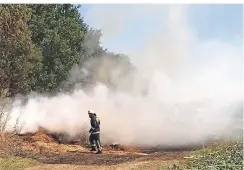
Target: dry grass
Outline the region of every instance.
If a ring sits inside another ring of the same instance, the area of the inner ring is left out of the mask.
[[[20,141],[16,140],[15,135],[17,133],[21,130],[23,126],[19,126],[19,119],[16,120],[16,123],[12,132],[5,132],[7,124],[10,119],[10,113],[5,111],[4,108],[8,107],[8,101],[0,99],[0,157],[0,169],[3,170],[18,170],[23,169],[31,165],[35,165],[33,163],[34,161],[30,159],[25,159],[16,157],[17,155],[21,155],[22,151],[21,145],[18,145]]]
[[[19,118],[17,119],[14,128],[13,126],[13,131],[9,132],[6,132],[5,129],[10,118],[10,113],[8,112],[4,112],[2,108],[0,111],[0,155],[4,157],[8,157],[20,155],[22,151],[20,144],[19,146],[19,141],[18,141],[14,138],[15,134],[18,134],[19,132],[23,127],[22,125],[19,125]]]
[[[29,170],[82,170],[107,170],[152,170],[164,170],[168,169],[168,166],[172,166],[174,164],[178,165],[185,164],[180,160],[166,160],[168,161],[163,160],[159,160],[145,161],[136,160],[132,162],[121,163],[123,164],[111,165],[80,165],[60,164],[45,164],[39,165],[32,167],[26,169]]]

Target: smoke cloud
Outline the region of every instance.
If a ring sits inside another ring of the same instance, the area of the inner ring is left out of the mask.
[[[115,37],[125,29],[127,21],[133,21],[150,15],[157,14],[158,25],[159,31],[145,34],[145,40],[136,48],[129,52],[130,59],[136,67],[136,72],[118,79],[117,75],[124,71],[117,67],[110,70],[117,89],[113,91],[102,83],[98,81],[92,92],[83,91],[77,83],[74,92],[68,93],[60,93],[53,97],[41,95],[29,95],[27,103],[21,104],[21,99],[15,100],[11,111],[10,130],[18,115],[25,124],[22,133],[37,131],[40,126],[51,132],[64,133],[74,136],[80,133],[86,133],[89,129],[89,118],[86,112],[90,109],[95,110],[101,122],[101,137],[103,143],[116,141],[125,145],[148,146],[183,146],[205,142],[214,137],[229,137],[235,135],[233,131],[237,128],[242,128],[242,121],[238,123],[236,117],[237,113],[242,116],[242,76],[243,63],[242,56],[242,47],[230,43],[217,40],[200,41],[194,31],[190,29],[187,18],[187,6],[175,5],[157,7],[152,5],[147,7],[140,5],[125,6],[119,10],[109,9],[94,5],[89,11],[87,15],[94,22],[99,21],[104,34],[103,39]],[[69,81],[83,78],[89,71],[84,68],[77,67],[71,70]],[[105,62],[99,66],[92,69],[101,70],[107,66]],[[123,91],[125,87],[129,92]]]

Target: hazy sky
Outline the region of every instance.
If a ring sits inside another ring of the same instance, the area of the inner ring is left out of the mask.
[[[127,53],[139,45],[148,36],[153,32],[157,32],[161,31],[158,22],[163,22],[162,16],[157,12],[152,12],[153,10],[158,11],[164,11],[164,5],[159,5],[154,9],[151,10],[149,15],[141,15],[137,17],[134,13],[135,12],[136,4],[133,8],[133,10],[128,10],[131,6],[127,5],[83,5],[80,11],[84,17],[86,23],[88,23],[91,27],[96,28],[104,28],[104,23],[100,20],[95,20],[89,13],[90,10],[96,8],[100,10],[103,10],[108,13],[107,11],[118,11],[118,15],[114,19],[114,23],[120,23],[120,27],[119,31],[113,36],[105,37],[102,41],[103,46],[107,48],[111,51],[118,52],[123,52]],[[225,41],[230,42],[237,43],[242,41],[243,25],[242,27],[243,17],[243,5],[226,5],[216,4],[218,5],[210,4],[205,4],[203,5],[187,5],[187,19],[188,25],[197,37],[202,41],[210,39],[217,39],[221,41]],[[128,15],[132,17],[124,16],[120,16],[119,11],[124,15],[128,11]],[[143,8],[148,8],[145,4]],[[119,21],[123,20],[123,22]]]

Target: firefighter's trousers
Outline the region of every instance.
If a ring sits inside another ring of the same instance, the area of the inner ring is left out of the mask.
[[[94,132],[96,133],[91,133],[89,139],[90,144],[92,148],[98,147],[97,148],[98,151],[102,151],[102,148],[100,138],[100,133],[98,133]]]

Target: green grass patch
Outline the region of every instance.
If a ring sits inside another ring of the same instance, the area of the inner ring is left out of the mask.
[[[227,142],[219,144],[215,146],[198,151],[194,152],[194,154],[188,157],[184,157],[187,163],[187,168],[182,168],[178,166],[169,167],[168,169],[171,170],[185,170],[189,169],[194,170],[242,170],[243,168],[243,141],[241,140],[242,141],[232,142]]]
[[[31,159],[23,158],[17,158],[14,157],[10,158],[0,158],[0,170],[22,170],[28,167],[29,167],[33,166],[37,164],[37,161]]]

